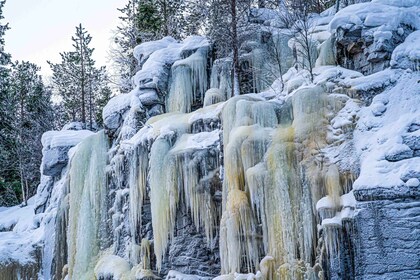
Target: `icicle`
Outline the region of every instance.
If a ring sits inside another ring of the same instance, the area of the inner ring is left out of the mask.
[[[252,50],[252,64],[252,68],[253,88],[255,93],[258,93],[262,91],[269,85],[273,82],[272,81],[266,80],[264,79],[268,77],[268,75],[266,75],[265,62],[266,59],[264,50],[259,48],[255,48],[257,49]]]
[[[340,176],[338,168],[335,164],[331,164],[328,168],[328,170],[325,176],[325,180],[326,188],[327,192],[333,203],[335,209],[339,209],[340,203],[340,197],[342,194],[342,188],[340,184]]]
[[[170,166],[174,164],[167,155],[171,147],[169,140],[162,138],[157,138],[153,144],[151,149],[150,166],[150,197],[152,218],[152,222],[154,238],[154,249],[156,257],[156,266],[159,271],[161,268],[163,258],[166,252],[169,237],[173,235],[173,231],[175,222],[176,208],[178,199],[177,189],[175,183],[177,179],[177,175],[170,172]]]
[[[140,264],[133,266],[131,270],[130,277],[124,278],[121,279],[158,279],[158,278],[153,272],[151,269],[150,262],[150,241],[147,239],[142,239],[141,243],[141,247],[139,248]]]
[[[224,96],[225,96],[226,100],[232,97],[232,79],[231,74],[232,64],[232,60],[228,58],[229,59],[219,59],[215,61],[212,68],[211,77],[211,81],[210,88],[219,88]]]
[[[220,89],[216,88],[212,88],[208,90],[207,91],[205,94],[204,102],[203,106],[205,107],[210,105],[222,102],[226,100],[225,97],[225,96],[221,91]]]
[[[68,237],[68,249],[69,279],[93,279],[95,261],[99,252],[99,242],[106,218],[106,192],[107,194],[105,169],[107,161],[107,143],[105,135],[103,131],[87,138],[77,146],[77,149],[71,161],[70,174],[70,199]]]
[[[266,256],[261,260],[260,265],[260,270],[262,274],[264,280],[275,280],[278,278],[276,274],[275,267],[275,259],[271,256]]]
[[[229,192],[226,209],[222,216],[220,232],[220,255],[222,267],[222,274],[238,272],[242,266],[243,255],[245,258],[245,266],[248,272],[254,268],[258,270],[259,252],[255,236],[256,232],[255,225],[251,209],[249,205],[247,196],[245,192],[238,190],[233,190]]]
[[[142,267],[144,270],[148,270],[151,268],[150,265],[150,243],[148,239],[142,239],[141,244],[141,261]]]
[[[315,67],[331,65],[336,65],[336,60],[335,53],[334,49],[335,39],[333,35],[330,36],[330,37],[319,46],[319,55],[317,61],[316,59]]]
[[[147,180],[148,158],[148,151],[141,143],[138,147],[134,147],[129,158],[129,191],[130,205],[129,214],[130,220],[131,244],[133,246],[132,250],[132,254],[133,258],[131,260],[132,264],[137,264],[138,260],[138,246],[140,235],[139,231],[141,224],[142,209],[144,197],[145,197]]]
[[[208,88],[207,77],[207,48],[197,49],[195,53],[185,59],[175,62],[172,67],[172,81],[169,96],[167,103],[168,112],[180,112],[187,113],[192,111],[192,106],[198,101],[203,102],[205,92]]]
[[[293,126],[295,130],[295,136],[299,142],[302,142],[309,139],[311,141],[306,146],[310,149],[318,149],[322,148],[325,142],[325,106],[326,108],[325,94],[321,86],[317,86],[313,87],[307,87],[300,89],[294,94],[292,98],[293,114],[294,118],[293,122]]]

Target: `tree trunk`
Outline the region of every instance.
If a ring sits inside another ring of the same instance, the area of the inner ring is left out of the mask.
[[[233,79],[232,88],[232,96],[239,95],[240,93],[240,83],[239,76],[240,78],[239,57],[239,48],[238,44],[237,27],[236,3],[236,0],[231,0],[231,15],[232,19],[231,26],[232,36],[233,58],[233,62],[232,81]]]
[[[168,21],[169,21],[168,17],[167,4],[166,0],[163,0],[163,8],[164,24],[164,36],[169,36],[169,32],[168,23],[169,25]]]
[[[20,161],[19,166],[20,176],[22,196],[22,200],[23,206],[26,206],[27,204],[27,199],[25,190],[25,186],[24,181],[25,181],[23,177],[24,176],[23,173],[23,169],[22,164]]]
[[[341,0],[336,0],[336,8],[335,6],[336,13],[339,11],[340,1]]]
[[[93,128],[93,115],[92,117],[93,111],[92,113],[93,109],[93,97],[92,86],[92,82],[90,79],[90,86],[89,103],[89,115],[90,129],[92,132]]]
[[[80,38],[80,45],[81,51],[80,49],[81,61],[81,99],[82,111],[82,122],[84,127],[86,126],[86,122],[85,99],[85,74],[84,55],[84,50],[83,37],[83,33]],[[82,30],[82,26],[80,24],[80,30]]]

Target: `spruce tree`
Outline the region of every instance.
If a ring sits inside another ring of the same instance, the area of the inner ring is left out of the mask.
[[[92,38],[80,23],[76,28],[76,33],[72,38],[74,51],[61,53],[61,63],[56,64],[49,62],[51,68],[53,72],[52,82],[55,92],[61,97],[62,103],[65,108],[67,121],[80,121],[84,127],[93,130],[95,129],[96,117],[96,109],[97,111],[96,100],[101,88],[106,84],[107,77],[105,71],[105,67],[96,68],[92,56],[94,49],[89,47]]]
[[[12,150],[15,156],[15,167],[19,175],[22,194],[22,201],[26,204],[28,198],[34,194],[40,178],[39,167],[41,165],[42,153],[41,137],[44,132],[50,130],[52,126],[53,119],[51,102],[50,101],[51,93],[44,85],[41,77],[38,73],[41,69],[34,64],[27,62],[15,62],[11,75],[10,93],[13,98],[14,109],[9,108],[15,116],[12,124],[14,129],[13,134],[14,140]]]
[[[128,3],[122,8],[118,10],[123,14],[119,17],[120,22],[115,31],[113,39],[113,44],[110,51],[110,56],[113,63],[113,75],[112,79],[114,83],[122,93],[129,92],[132,88],[131,79],[137,71],[137,62],[133,55],[133,51],[136,46],[142,42],[137,22],[138,7],[140,0],[128,0]]]
[[[13,150],[15,140],[13,135],[14,129],[12,124],[14,119],[13,112],[14,104],[9,90],[10,88],[10,70],[11,64],[10,59],[10,55],[4,51],[5,42],[4,39],[5,32],[9,29],[8,25],[0,23],[0,206],[8,206],[16,204],[20,201],[20,190],[19,177],[15,167],[15,157]],[[0,21],[4,18],[2,12],[5,2],[6,1],[0,1]]]

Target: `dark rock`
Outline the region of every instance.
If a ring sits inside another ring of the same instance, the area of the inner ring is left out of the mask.
[[[69,159],[68,156],[68,152],[71,147],[66,146],[68,147],[57,147],[44,151],[43,158],[42,174],[46,176],[50,176],[55,177],[60,175],[62,170],[67,164]]]
[[[403,25],[391,32],[390,39],[376,41],[372,34],[376,27],[359,26],[348,29],[341,27],[337,28],[335,35],[336,37],[336,59],[341,66],[362,72],[364,74],[371,74],[381,71],[390,65],[390,61],[393,50],[404,41],[407,36],[413,31],[411,27]]]
[[[107,130],[115,131],[116,130],[119,128],[122,122],[122,117],[120,113],[116,112],[113,113],[105,118],[104,121],[104,125]]]
[[[381,200],[374,200],[357,203],[357,214],[355,217],[355,247],[356,252],[355,257],[355,279],[419,279],[420,275],[420,266],[418,255],[420,248],[417,231],[412,229],[420,228],[420,203],[418,199],[410,199]]]
[[[400,179],[405,182],[412,178],[416,178],[420,179],[420,169],[408,169],[405,173],[404,172],[400,178]]]
[[[156,104],[160,102],[158,95],[154,89],[148,89],[146,90],[140,90],[139,94],[138,96],[141,102],[144,106],[150,106]]]
[[[397,147],[399,148],[393,149],[390,151],[385,155],[385,159],[389,161],[394,162],[406,159],[413,157],[413,152],[408,146],[404,145],[401,145]]]
[[[416,134],[409,134],[405,135],[402,137],[403,141],[403,143],[409,147],[410,149],[415,150],[420,150],[420,134],[418,133]]]

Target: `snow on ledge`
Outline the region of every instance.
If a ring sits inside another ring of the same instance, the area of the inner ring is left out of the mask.
[[[396,47],[392,54],[391,61],[391,66],[395,68],[411,69],[415,71],[420,71],[420,30],[419,30],[412,33],[406,38],[404,42]]]
[[[64,147],[75,146],[85,138],[94,134],[92,131],[86,130],[63,130],[59,131],[48,131],[43,134],[41,141],[44,148],[49,148]]]

